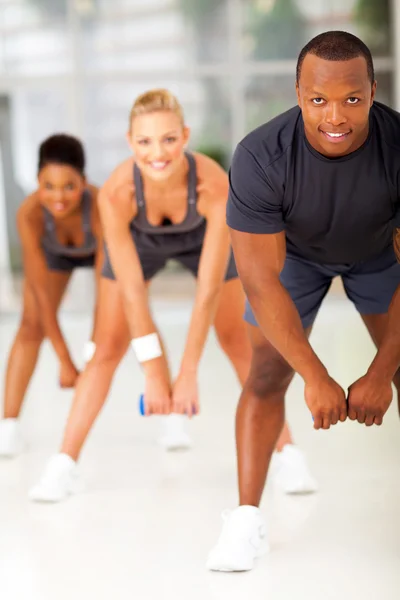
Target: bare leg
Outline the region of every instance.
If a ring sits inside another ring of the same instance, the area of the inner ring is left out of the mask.
[[[36,301],[33,291],[27,282],[25,282],[23,296],[23,312],[21,322],[9,355],[6,374],[4,408],[4,418],[17,418],[20,413],[25,394],[36,365],[41,344],[44,338],[44,334]],[[48,271],[48,283],[52,301],[55,311],[58,308],[70,278],[70,273]]]
[[[249,325],[250,337],[253,350],[253,355],[250,372],[242,393],[237,411],[236,430],[238,460],[239,494],[240,504],[258,506],[261,500],[270,461],[284,423],[285,408],[284,404],[285,394],[293,376],[293,370],[265,338],[258,328]]]
[[[75,460],[77,459],[88,434],[103,406],[109,391],[114,374],[129,345],[129,330],[124,311],[122,298],[117,282],[102,278],[100,282],[98,298],[98,309],[95,334],[96,344],[95,354],[78,379],[74,399],[66,426],[61,452],[67,454]]]
[[[235,369],[238,379],[243,387],[249,374],[252,354],[252,349],[246,324],[243,319],[245,300],[245,295],[241,283],[239,279],[234,279],[225,283],[222,291],[218,308],[214,324],[219,343]],[[276,450],[280,451],[288,444],[294,444],[289,427],[285,420],[276,445]]]

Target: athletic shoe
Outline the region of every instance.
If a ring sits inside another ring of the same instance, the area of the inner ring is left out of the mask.
[[[12,458],[17,456],[23,452],[23,442],[21,434],[19,420],[15,418],[8,418],[6,419],[0,420],[0,457],[7,458]]]
[[[163,433],[159,440],[159,444],[167,451],[179,450],[183,450],[191,448],[192,442],[190,437],[186,430],[188,418],[184,415],[172,414],[162,418],[163,426]]]
[[[210,552],[206,565],[209,570],[229,572],[236,571],[250,571],[254,566],[255,559],[260,557],[269,551],[269,548],[266,535],[266,526],[265,521],[259,509],[253,506],[241,506],[232,511],[224,511],[222,517],[224,522],[222,531],[216,545]]]
[[[65,500],[68,496],[82,491],[83,487],[78,478],[77,464],[69,455],[61,453],[52,457],[49,461],[37,485],[32,488],[29,493],[29,500],[36,502],[59,502]]]
[[[290,444],[286,444],[281,452],[275,452],[272,459],[270,469],[270,473],[273,484],[277,485],[285,494],[308,494],[318,491],[318,484],[311,474],[305,457],[299,448]]]

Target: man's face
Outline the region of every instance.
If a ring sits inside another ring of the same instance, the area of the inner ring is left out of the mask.
[[[359,57],[346,61],[328,61],[311,54],[307,54],[302,65],[300,79],[296,86],[299,107],[301,107],[306,136],[309,142],[318,152],[329,157],[338,157],[346,155],[358,149],[367,138],[369,126],[369,112],[372,105],[376,89],[376,81],[372,86],[368,75],[365,57]]]

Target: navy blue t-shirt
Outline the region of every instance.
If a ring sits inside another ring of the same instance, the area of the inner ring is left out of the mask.
[[[253,131],[238,144],[233,157],[230,172],[230,190],[227,208],[227,223],[232,229],[257,234],[285,232],[288,252],[302,256],[318,263],[349,264],[366,260],[380,254],[392,243],[396,212],[399,208],[400,160],[400,114],[385,105],[375,102],[371,108],[369,134],[363,146],[347,156],[336,158],[327,158],[313,149],[306,139],[301,111],[298,107],[291,109]]]

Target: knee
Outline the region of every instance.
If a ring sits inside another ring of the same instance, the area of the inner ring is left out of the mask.
[[[218,341],[221,347],[228,357],[239,357],[243,356],[244,358],[249,359],[251,348],[248,337],[244,328],[243,331],[236,328],[230,328],[217,332]]]
[[[127,349],[127,343],[123,340],[111,336],[103,341],[98,341],[93,350],[92,364],[113,364],[117,365],[123,357]]]
[[[43,341],[44,335],[44,331],[41,323],[39,318],[32,317],[23,315],[20,326],[19,332],[19,336],[22,341],[27,342],[39,342]]]
[[[247,383],[251,390],[252,394],[261,400],[274,399],[282,399],[293,377],[294,371],[281,355],[274,350],[268,349],[268,352],[264,352],[254,349],[249,378]]]

